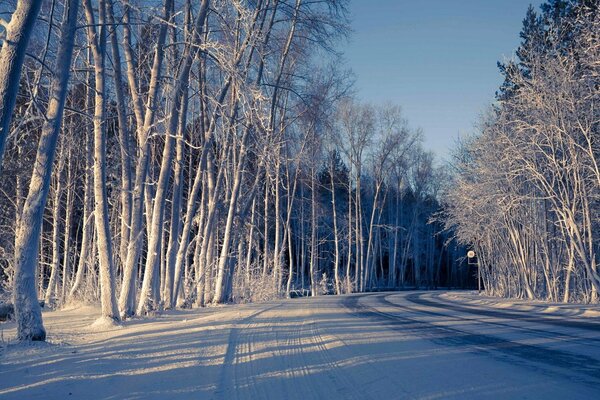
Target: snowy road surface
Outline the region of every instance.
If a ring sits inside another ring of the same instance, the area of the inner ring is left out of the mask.
[[[106,331],[89,329],[97,311],[84,308],[47,313],[45,317],[50,343],[31,345],[9,344],[0,356],[0,399],[346,399],[488,399],[508,398],[531,399],[600,399],[600,321],[596,318],[561,318],[532,311],[493,308],[454,299],[441,292],[400,292],[298,299],[267,303],[172,312],[153,319],[127,322],[123,328]],[[14,334],[14,327],[3,325],[4,339]]]

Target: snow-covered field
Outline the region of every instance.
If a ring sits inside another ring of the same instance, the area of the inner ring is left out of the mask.
[[[298,299],[266,303],[169,312],[154,318],[126,322],[119,328],[91,326],[98,314],[98,309],[87,307],[44,313],[49,342],[26,345],[13,343],[15,331],[13,323],[0,323],[3,339],[0,352],[0,399],[381,399],[504,398],[583,399],[600,398],[600,316],[598,306],[553,305],[492,299],[469,292],[402,292]]]

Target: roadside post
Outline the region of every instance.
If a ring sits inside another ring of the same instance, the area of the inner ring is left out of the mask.
[[[476,254],[474,250],[469,250],[467,253],[468,260],[468,264],[471,265],[475,265],[477,268],[478,291],[478,294],[482,293],[481,292],[481,274],[480,270],[476,256]]]

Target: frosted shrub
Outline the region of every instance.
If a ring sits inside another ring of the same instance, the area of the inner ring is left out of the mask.
[[[269,273],[263,276],[260,269],[256,269],[247,275],[243,270],[234,275],[233,288],[232,294],[234,303],[239,303],[258,302],[267,301],[282,297],[282,289],[277,290],[273,274]]]
[[[329,278],[328,280],[327,273],[323,273],[320,280],[319,279],[318,292],[319,290],[318,295],[326,295],[330,293],[329,291],[329,287],[332,286],[332,282],[330,282]]]

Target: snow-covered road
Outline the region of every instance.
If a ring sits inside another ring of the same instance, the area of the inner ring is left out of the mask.
[[[0,359],[0,399],[96,399],[147,398],[242,399],[369,399],[505,398],[584,399],[600,398],[600,323],[597,318],[558,317],[537,312],[488,307],[454,299],[443,292],[400,292],[298,299],[267,303],[168,313],[156,319],[129,322],[120,330],[92,331],[88,328],[93,316],[80,309],[45,314],[50,344],[26,346],[10,344]],[[10,327],[3,335],[12,335]]]

